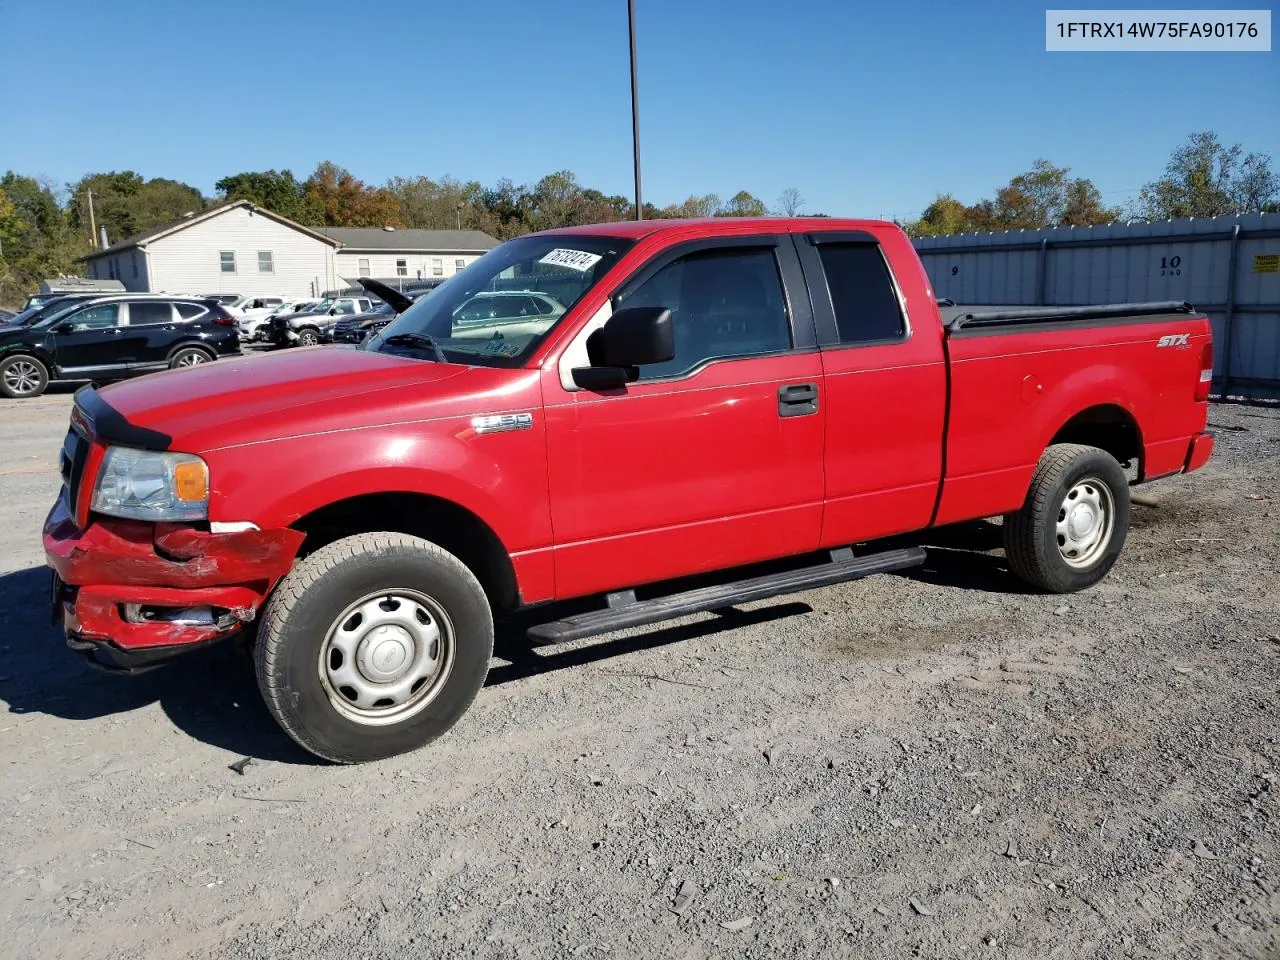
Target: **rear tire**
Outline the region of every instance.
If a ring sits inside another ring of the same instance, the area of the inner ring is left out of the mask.
[[[187,347],[177,350],[170,359],[169,364],[170,369],[175,369],[193,366],[214,361],[217,357],[208,351],[197,347]]]
[[[1004,517],[1004,544],[1010,568],[1020,578],[1039,589],[1054,593],[1074,592],[1091,586],[1106,576],[1122,552],[1130,522],[1130,498],[1128,480],[1115,458],[1099,448],[1075,444],[1058,444],[1049,447],[1040,458],[1022,509]]]
[[[420,748],[447,731],[463,715],[483,685],[493,648],[493,619],[484,591],[470,570],[453,555],[426,540],[398,533],[382,532],[351,536],[327,545],[296,565],[277,587],[265,607],[254,654],[258,683],[271,714],[299,745],[319,757],[338,763],[356,763],[381,759]]]
[[[319,343],[318,332],[313,328],[305,328],[298,332],[297,342],[299,346],[313,346]]]
[[[0,394],[10,399],[25,399],[42,395],[49,383],[49,370],[37,357],[23,354],[9,357],[0,362]]]

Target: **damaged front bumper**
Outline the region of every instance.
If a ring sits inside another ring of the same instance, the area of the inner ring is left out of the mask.
[[[230,636],[254,619],[270,590],[289,570],[305,535],[290,529],[212,533],[188,526],[94,517],[84,529],[78,528],[63,496],[59,498],[44,523],[43,538],[46,560],[54,575],[51,596],[53,618],[62,622],[69,646],[108,669],[136,671]]]

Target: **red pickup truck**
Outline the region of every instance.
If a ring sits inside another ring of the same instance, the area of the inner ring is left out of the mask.
[[[272,713],[296,742],[324,759],[357,763],[421,747],[456,722],[482,687],[491,657],[494,617],[568,598],[598,598],[572,616],[552,607],[527,632],[535,643],[578,638],[922,563],[923,548],[875,546],[881,538],[1001,514],[1009,566],[1043,591],[1075,591],[1099,581],[1115,562],[1127,535],[1130,484],[1202,467],[1214,447],[1205,425],[1213,354],[1209,321],[1184,303],[1072,308],[958,308],[939,303],[907,237],[891,223],[824,219],[621,222],[533,234],[499,245],[360,345],[298,349],[167,373],[77,394],[62,458],[64,487],[43,528],[55,609],[71,646],[102,665],[133,671],[240,632],[252,633],[259,685]],[[788,556],[765,573],[732,569]],[[721,570],[695,588],[680,578]]]

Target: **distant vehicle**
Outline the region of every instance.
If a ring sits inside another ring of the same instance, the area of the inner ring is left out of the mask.
[[[0,395],[16,399],[39,396],[53,380],[113,380],[162,369],[193,366],[240,353],[234,318],[225,306],[208,299],[147,295],[121,295],[88,299],[70,298],[30,325],[0,327]]]
[[[52,312],[61,310],[73,302],[79,302],[104,296],[100,294],[77,293],[79,294],[60,294],[51,296],[40,303],[24,310],[4,322],[4,326],[28,326],[39,321],[40,318],[47,316]]]
[[[39,292],[28,297],[23,305],[23,310],[42,305],[60,296],[68,294],[80,294],[101,296],[126,292],[123,283],[118,280],[104,280],[75,277],[61,277],[43,280]]]
[[[417,299],[431,292],[435,285],[415,293],[403,293],[379,281],[368,278],[360,278],[359,284],[372,296],[378,297],[383,301],[370,312],[357,314],[340,319],[327,329],[320,331],[320,342],[358,343],[371,333],[385,326],[410,307]]]
[[[237,325],[241,341],[248,342],[267,339],[270,328],[270,322],[274,317],[307,311],[319,303],[319,299],[289,299],[285,298],[275,306],[268,309],[246,310],[243,315],[237,317]]]
[[[17,314],[17,312],[4,309],[0,309],[0,326],[9,323]]]
[[[199,297],[213,300],[221,305],[234,308],[245,299],[245,295],[226,293],[218,293],[216,294],[200,294]]]
[[[480,324],[489,325],[495,323],[519,322],[533,318],[555,320],[566,312],[566,307],[552,296],[536,291],[503,291],[482,291],[457,308],[453,314],[454,325]]]
[[[367,297],[339,297],[325,299],[305,312],[272,318],[268,339],[279,346],[311,346],[319,343],[321,334],[343,317],[372,311],[375,303]]]

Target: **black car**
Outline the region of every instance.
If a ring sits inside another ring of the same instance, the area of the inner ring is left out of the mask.
[[[417,286],[415,290],[399,291],[379,281],[362,277],[358,282],[369,294],[382,300],[382,304],[373,311],[343,318],[333,325],[326,336],[321,335],[321,342],[350,343],[360,343],[368,336],[384,327],[406,310],[417,300],[431,292],[441,281],[416,282]]]
[[[113,380],[163,369],[191,366],[240,353],[235,316],[214,300],[190,297],[143,295],[118,295],[72,300],[25,325],[0,327],[0,395],[11,398],[38,397],[52,380]]]

